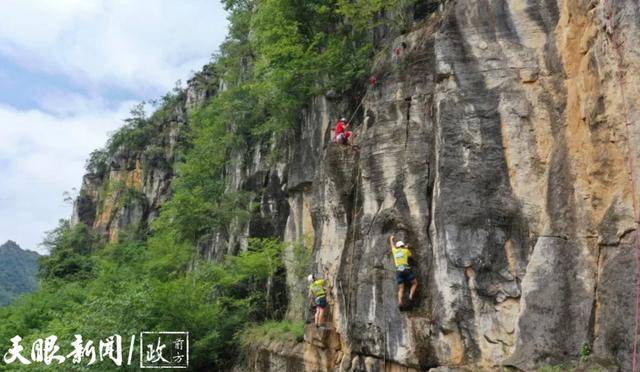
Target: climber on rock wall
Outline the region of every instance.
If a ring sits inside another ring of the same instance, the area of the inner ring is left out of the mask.
[[[346,145],[352,145],[352,132],[347,130],[350,125],[347,121],[347,119],[343,117],[337,123],[335,129],[335,134],[334,141],[339,144]]]
[[[316,310],[314,320],[316,327],[321,326],[324,322],[324,314],[326,309],[328,305],[326,298],[325,289],[325,280],[323,279],[315,278],[313,274],[311,274],[307,277],[309,284],[309,298],[313,301]]]
[[[410,284],[409,302],[413,300],[418,283],[415,275],[409,265],[409,258],[411,257],[411,253],[407,245],[401,241],[395,241],[395,236],[392,234],[389,239],[389,242],[393,256],[394,261],[396,268],[396,279],[398,286],[398,299],[399,307],[402,311],[404,308],[404,303],[403,301],[405,284]]]

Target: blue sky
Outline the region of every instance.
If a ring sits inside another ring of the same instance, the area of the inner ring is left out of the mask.
[[[63,192],[79,189],[87,156],[93,149],[103,146],[110,134],[119,127],[133,105],[140,101],[160,97],[174,86],[177,80],[185,81],[207,61],[223,40],[227,29],[226,15],[219,0],[1,0],[0,5],[0,244],[8,239],[14,240],[24,248],[43,252],[39,245],[45,232],[55,227],[59,219],[70,217],[71,206],[64,202]]]

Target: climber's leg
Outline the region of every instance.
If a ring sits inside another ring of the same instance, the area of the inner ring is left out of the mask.
[[[398,287],[398,295],[397,293],[399,307],[403,306],[404,282],[405,284],[404,272],[402,271],[396,271],[396,280]]]
[[[316,306],[316,310],[314,316],[314,325],[318,326],[318,320],[319,316],[320,308]]]
[[[326,297],[321,297],[316,299],[316,310],[315,325],[318,326],[324,323],[324,316],[325,310],[328,305],[327,300],[326,302]]]
[[[408,269],[403,272],[403,277],[404,281],[406,284],[411,286],[409,292],[409,300],[412,301],[417,287],[417,279],[412,269]]]
[[[414,277],[411,283],[411,285],[409,297],[410,300],[413,300],[416,289],[418,285],[417,279]]]

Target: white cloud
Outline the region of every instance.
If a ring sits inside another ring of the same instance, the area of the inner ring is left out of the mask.
[[[33,70],[56,74],[61,73],[91,89],[123,88],[136,93],[149,94],[150,90],[162,92],[172,87],[175,81],[190,71],[199,69],[216,49],[226,34],[226,16],[219,2],[215,0],[53,0],[1,0],[0,5],[0,53],[7,55],[22,66]]]
[[[213,0],[0,0],[0,77],[18,72],[25,75],[18,81],[41,83],[56,91],[41,91],[40,84],[36,87],[24,86],[24,92],[36,91],[38,96],[31,96],[38,106],[27,111],[0,104],[0,244],[7,239],[14,239],[24,248],[37,250],[45,232],[55,227],[58,219],[70,217],[71,206],[63,202],[63,193],[80,186],[86,160],[91,151],[104,145],[110,132],[119,127],[135,101],[123,102],[122,96],[138,100],[152,99],[172,88],[177,79],[185,80],[192,70],[198,70],[216,50],[226,34],[226,15],[220,2]],[[3,71],[2,59],[17,67]],[[43,75],[54,80],[55,84],[39,81]],[[82,87],[77,91],[60,91],[75,86]]]
[[[0,188],[0,239],[15,239],[23,248],[36,250],[46,231],[53,228],[59,218],[70,216],[71,207],[63,202],[63,193],[79,187],[84,170],[85,161],[91,151],[104,145],[109,133],[122,125],[122,121],[127,115],[134,102],[125,102],[115,110],[97,109],[98,104],[88,106],[89,110],[75,110],[71,116],[57,116],[39,110],[19,111],[7,106],[0,106]]]

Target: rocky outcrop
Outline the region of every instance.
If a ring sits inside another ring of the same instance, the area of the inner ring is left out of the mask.
[[[150,222],[157,217],[161,206],[171,196],[171,184],[175,176],[174,164],[179,160],[178,148],[181,144],[181,135],[187,125],[187,116],[189,111],[200,105],[217,92],[217,77],[211,66],[207,65],[189,81],[187,86],[184,90],[164,101],[161,109],[149,117],[141,127],[146,133],[141,145],[133,146],[126,143],[94,152],[92,158],[97,164],[87,166],[88,173],[84,176],[79,194],[74,203],[72,223],[84,223],[109,241],[115,241],[123,230],[149,227]]]
[[[212,260],[246,248],[248,236],[278,236],[293,244],[286,254],[290,302],[287,317],[302,318],[305,288],[300,276],[311,270],[328,278],[331,329],[321,336],[309,329],[304,343],[253,347],[247,367],[256,370],[314,370],[391,371],[479,369],[491,370],[504,365],[528,371],[544,365],[579,361],[582,350],[590,350],[589,360],[612,370],[630,371],[634,322],[636,225],[633,219],[633,194],[629,164],[640,164],[639,59],[634,47],[640,45],[640,7],[636,1],[457,0],[426,3],[411,31],[400,36],[377,29],[374,36],[379,49],[372,72],[378,84],[368,88],[356,120],[357,150],[331,143],[331,127],[337,118],[356,109],[357,99],[330,94],[314,98],[293,132],[268,144],[255,144],[231,154],[227,168],[229,190],[251,191],[258,206],[247,223],[238,223],[202,244],[201,253]],[[106,179],[87,175],[75,209],[75,216],[109,235],[133,221],[147,221],[168,196],[172,173],[144,172],[143,157],[114,155],[106,178],[123,182],[143,194],[140,204],[98,209],[110,196],[99,193]],[[387,241],[392,232],[411,245],[420,288],[413,310],[400,313],[395,295],[394,268]],[[301,272],[293,246],[309,249],[311,267]],[[178,109],[168,128],[178,128],[185,109]],[[207,94],[193,92],[187,94],[188,106]]]

